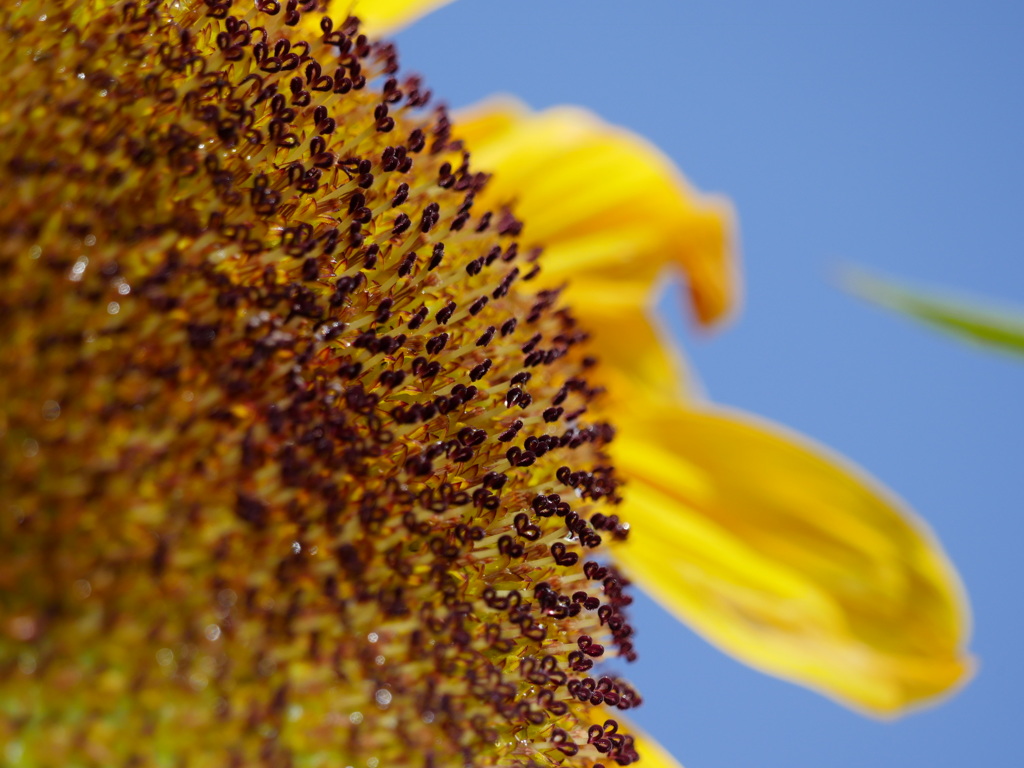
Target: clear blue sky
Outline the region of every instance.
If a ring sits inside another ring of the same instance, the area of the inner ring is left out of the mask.
[[[1024,543],[1024,362],[975,350],[862,304],[835,288],[833,272],[845,263],[1024,304],[1024,2],[713,2],[677,0],[460,0],[399,36],[404,68],[419,71],[452,106],[465,106],[499,90],[517,95],[535,107],[577,102],[648,137],[668,153],[700,188],[728,193],[739,211],[746,287],[744,312],[729,330],[710,339],[693,338],[675,309],[676,332],[715,400],[779,420],[838,449],[890,484],[929,520],[962,572],[973,603],[979,675],[957,699],[889,725],[866,720],[812,694],[746,669],[704,643],[644,598],[636,609],[641,660],[629,671],[648,701],[637,718],[690,768],[982,766],[1024,766],[1024,627],[1020,552]],[[680,664],[668,670],[657,662],[670,648]]]

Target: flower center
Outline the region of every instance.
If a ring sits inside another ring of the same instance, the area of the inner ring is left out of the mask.
[[[2,12],[7,33],[0,153],[6,200],[0,215],[0,370],[0,463],[6,508],[0,533],[0,587],[6,600],[0,647],[0,695],[8,718],[2,734],[38,765],[450,765],[631,763],[637,754],[608,712],[640,703],[631,687],[594,666],[612,649],[634,659],[625,580],[599,555],[602,540],[628,532],[612,511],[618,484],[603,452],[613,429],[587,420],[587,405],[600,394],[585,337],[554,291],[530,290],[541,256],[518,248],[521,225],[509,211],[477,211],[473,198],[487,181],[451,137],[444,110],[425,111],[430,98],[417,77],[398,79],[394,49],[359,35],[357,21],[320,16],[316,2],[90,2],[26,3]]]

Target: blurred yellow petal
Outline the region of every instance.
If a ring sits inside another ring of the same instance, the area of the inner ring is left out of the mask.
[[[580,108],[560,107],[537,113],[510,99],[492,101],[456,116],[456,135],[470,148],[475,165],[495,173],[480,201],[489,208],[514,203],[516,214],[526,221],[525,240],[545,246],[544,277],[548,284],[560,284],[571,277],[567,298],[576,304],[589,300],[591,281],[616,281],[624,291],[636,287],[648,290],[665,267],[674,267],[684,272],[697,320],[707,325],[727,315],[737,296],[731,210],[725,201],[695,193],[669,159],[638,136],[609,125]]]
[[[360,31],[372,38],[378,38],[395,32],[434,10],[450,3],[453,0],[356,0],[348,3],[349,12],[360,19]],[[341,9],[346,7],[345,0],[335,0],[332,7]]]
[[[687,367],[682,356],[666,336],[663,330],[651,321],[647,308],[651,292],[649,288],[633,285],[624,286],[612,280],[592,280],[587,282],[586,292],[577,296],[575,315],[591,337],[600,356],[602,382],[610,394],[608,407],[613,409],[618,401],[635,397],[638,387],[649,395],[656,395],[671,401],[694,397],[702,390],[699,383]]]
[[[879,715],[890,715],[934,698],[962,683],[970,675],[971,661],[965,651],[969,620],[958,578],[932,534],[884,490],[822,449],[746,416],[663,405],[656,409],[622,408],[612,458],[629,480],[622,512],[633,524],[629,542],[615,553],[632,577],[698,631],[749,664],[823,692],[851,706]]]

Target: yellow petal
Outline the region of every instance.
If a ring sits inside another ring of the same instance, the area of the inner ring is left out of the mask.
[[[346,4],[345,0],[334,0],[331,10],[348,10],[349,14],[357,16],[361,20],[360,31],[372,38],[378,38],[385,35],[392,34],[430,12],[453,1],[451,0],[351,0]]]
[[[491,208],[513,203],[516,214],[526,222],[525,240],[545,246],[543,279],[557,285],[571,277],[569,301],[586,300],[591,280],[616,281],[626,290],[633,285],[648,289],[667,266],[684,272],[697,320],[708,325],[724,316],[733,304],[737,293],[730,208],[724,201],[696,194],[666,156],[637,136],[606,124],[582,109],[561,107],[535,113],[518,103],[504,98],[455,116],[456,135],[465,140],[476,167],[495,173],[479,202]]]
[[[621,402],[636,398],[639,389],[648,397],[662,398],[670,402],[698,397],[702,389],[694,374],[689,370],[678,350],[660,327],[652,321],[647,307],[651,292],[645,287],[641,290],[609,280],[592,280],[587,282],[587,292],[573,303],[573,313],[591,338],[601,366],[599,376],[610,396],[606,405],[612,414]]]
[[[628,543],[615,552],[629,574],[699,632],[750,665],[821,691],[848,705],[879,715],[892,715],[952,690],[968,678],[972,664],[965,651],[970,622],[958,577],[932,534],[886,491],[824,451],[773,426],[755,423],[747,417],[664,405],[654,412],[631,409],[618,415],[619,435],[612,447],[615,464],[629,480],[622,512],[633,525]]]

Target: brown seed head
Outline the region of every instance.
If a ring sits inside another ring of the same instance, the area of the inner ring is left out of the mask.
[[[607,655],[633,656],[624,580],[600,555],[602,539],[626,534],[610,507],[617,499],[617,481],[602,451],[613,429],[586,419],[595,395],[583,335],[554,292],[530,289],[539,264],[516,246],[522,225],[507,211],[477,211],[473,198],[486,182],[451,138],[444,110],[424,111],[430,96],[416,77],[398,78],[394,50],[359,35],[357,20],[323,17],[315,1],[80,2],[23,2],[1,11],[0,162],[4,204],[0,211],[0,595],[0,738],[35,766],[625,765],[637,758],[631,740],[606,713],[640,703],[630,686],[596,670]]]

